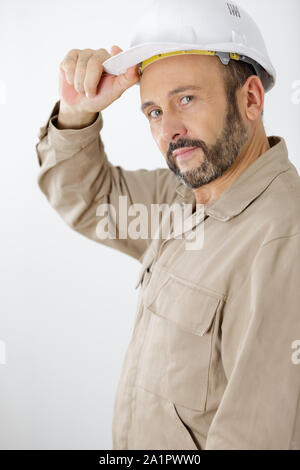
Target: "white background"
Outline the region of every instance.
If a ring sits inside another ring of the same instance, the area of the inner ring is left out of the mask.
[[[38,162],[35,150],[39,128],[45,123],[58,95],[58,65],[71,48],[110,48],[114,43],[124,49],[128,46],[135,21],[149,2],[145,0],[60,0],[42,1],[0,0],[0,136],[1,245],[0,296],[0,338],[5,344],[6,364],[0,364],[0,448],[5,449],[110,449],[113,402],[124,356],[132,333],[138,292],[134,289],[139,269],[139,262],[126,255],[85,238],[69,228],[51,207],[37,185]],[[267,135],[279,135],[286,139],[290,159],[300,170],[299,143],[300,108],[298,91],[293,102],[294,84],[300,89],[299,30],[300,0],[239,0],[239,4],[246,9],[259,25],[278,75],[276,88],[266,94],[264,121]],[[139,87],[135,86],[125,92],[121,98],[103,111],[104,125],[101,134],[109,160],[128,169],[166,167],[164,158],[152,138],[147,122],[138,109],[140,104]]]

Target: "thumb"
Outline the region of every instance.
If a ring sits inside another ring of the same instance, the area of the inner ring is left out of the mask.
[[[119,87],[122,93],[124,91],[128,88],[139,81],[140,78],[138,72],[138,66],[136,65],[128,68],[125,73],[122,74],[117,77],[118,88]],[[115,45],[114,44],[111,48],[111,55],[113,56],[123,51],[119,46]]]

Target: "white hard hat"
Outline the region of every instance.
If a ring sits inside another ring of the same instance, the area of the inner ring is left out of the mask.
[[[110,58],[103,62],[104,71],[111,74],[118,75],[126,72],[129,67],[139,64],[138,70],[141,75],[145,67],[155,61],[171,55],[184,54],[194,54],[217,55],[226,66],[230,59],[239,60],[252,64],[256,73],[260,78],[267,92],[274,86],[276,78],[276,72],[270,60],[262,34],[253,19],[241,7],[223,0],[154,0],[137,23],[128,49]]]

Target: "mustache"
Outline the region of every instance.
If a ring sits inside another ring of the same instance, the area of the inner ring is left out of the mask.
[[[201,140],[179,139],[176,144],[171,143],[168,150],[167,154],[167,158],[168,158],[172,157],[173,153],[175,150],[187,147],[197,147],[202,149],[205,155],[206,153],[206,156],[208,152],[208,148],[205,142]]]

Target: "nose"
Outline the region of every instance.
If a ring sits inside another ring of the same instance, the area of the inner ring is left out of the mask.
[[[161,124],[160,133],[161,139],[167,143],[168,146],[170,142],[175,143],[178,139],[186,137],[187,133],[187,129],[185,125],[178,115],[173,114],[169,113],[164,113],[161,119]]]

